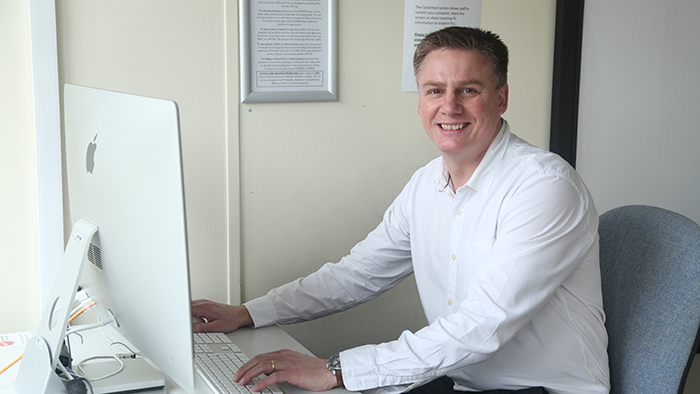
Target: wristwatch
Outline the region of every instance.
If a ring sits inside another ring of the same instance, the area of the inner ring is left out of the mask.
[[[326,366],[333,374],[336,377],[338,386],[343,387],[344,386],[343,381],[341,364],[339,354],[334,354],[336,355],[331,356],[327,362]]]

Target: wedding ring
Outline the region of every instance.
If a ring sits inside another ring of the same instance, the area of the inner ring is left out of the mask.
[[[275,372],[276,372],[276,370],[274,360],[270,360],[272,368],[272,371]]]

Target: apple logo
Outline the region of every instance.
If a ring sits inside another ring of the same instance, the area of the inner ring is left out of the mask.
[[[95,152],[97,148],[97,144],[95,142],[97,138],[97,134],[96,134],[92,142],[89,143],[87,148],[86,163],[86,168],[88,173],[92,174],[94,169],[95,164],[94,160]]]

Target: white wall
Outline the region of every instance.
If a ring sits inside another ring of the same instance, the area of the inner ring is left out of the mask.
[[[700,11],[700,2],[693,0],[589,0],[585,7],[577,166],[592,192],[600,213],[620,205],[633,204],[658,205],[684,214],[700,223],[700,156],[697,151],[700,146],[698,95],[700,89],[700,75],[697,71],[700,60],[700,25],[696,22]]]
[[[38,243],[36,165],[32,94],[29,10],[27,1],[0,1],[0,291],[0,297],[3,301],[0,311],[0,332],[16,332],[38,327],[39,322],[39,268]]]
[[[72,83],[176,100],[181,116],[193,296],[235,302],[263,294],[270,288],[311,272],[327,261],[336,261],[378,224],[384,211],[415,170],[438,154],[419,123],[416,94],[401,92],[401,60],[404,0],[339,0],[339,101],[333,103],[239,104],[237,94],[237,15],[234,1],[57,0],[59,67],[61,83]],[[482,26],[500,34],[511,49],[510,108],[505,115],[516,133],[545,148],[548,143],[555,0],[490,0],[483,3]],[[287,328],[305,345],[321,356],[355,345],[393,339],[404,329],[418,329],[425,321],[411,280],[377,300],[343,314]],[[1,268],[14,267],[0,254]],[[3,305],[0,322],[10,315]]]

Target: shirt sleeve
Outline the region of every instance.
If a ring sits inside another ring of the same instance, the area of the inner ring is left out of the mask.
[[[377,345],[367,345],[341,352],[344,383],[349,390],[362,390],[375,387],[404,385],[444,376],[488,359],[507,344],[538,312],[562,286],[565,281],[597,241],[597,213],[589,200],[587,191],[567,178],[542,174],[527,180],[510,196],[504,200],[498,215],[498,230],[487,263],[477,271],[469,282],[467,296],[461,303],[457,312],[438,318],[426,327],[414,333],[406,331],[397,340]]]

